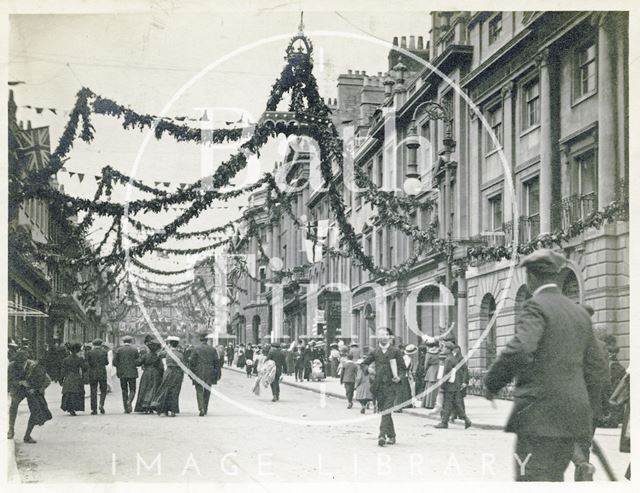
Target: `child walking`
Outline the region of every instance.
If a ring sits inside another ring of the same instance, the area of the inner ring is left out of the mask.
[[[368,403],[373,400],[373,396],[371,392],[371,384],[369,372],[368,370],[363,370],[361,366],[360,366],[364,359],[360,358],[356,363],[357,369],[355,383],[355,399],[361,404],[361,414],[365,414]]]

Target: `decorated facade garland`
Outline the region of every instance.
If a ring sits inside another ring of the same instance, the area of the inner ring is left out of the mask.
[[[127,271],[127,275],[137,280],[137,282],[146,284],[155,285],[163,287],[164,286],[181,287],[189,285],[193,283],[193,280],[189,280],[180,282],[160,282],[149,279],[130,270]]]
[[[158,269],[153,268],[145,264],[132,255],[129,259],[133,265],[153,274],[159,275],[170,276],[183,274],[194,271],[192,268],[188,268],[174,271],[170,271]]]
[[[320,167],[331,209],[339,227],[341,249],[331,253],[349,256],[382,283],[404,276],[427,250],[439,252],[451,260],[451,253],[457,245],[453,240],[437,238],[437,225],[433,222],[426,231],[408,222],[406,212],[415,208],[430,209],[433,204],[395,195],[381,190],[360,175],[359,183],[366,186],[362,196],[377,209],[376,220],[385,226],[397,228],[417,242],[416,252],[398,266],[388,269],[377,267],[372,257],[364,252],[361,241],[348,220],[347,208],[334,180],[333,165],[343,168],[342,143],[330,118],[330,110],[319,95],[317,82],[312,72],[313,64],[310,56],[298,56],[290,58],[273,86],[266,105],[266,111],[275,111],[285,93],[291,94],[289,110],[296,114],[298,121],[325,121],[327,124],[307,123],[303,130],[320,145],[321,163]],[[107,167],[102,179],[105,193],[109,198],[113,183],[126,181],[155,196],[150,199],[132,201],[127,207],[130,214],[141,212],[160,212],[172,205],[190,202],[190,207],[173,221],[135,245],[129,252],[134,263],[139,261],[135,258],[151,251],[185,254],[199,253],[206,250],[191,249],[187,250],[160,248],[161,243],[188,233],[179,233],[178,229],[205,210],[216,200],[224,200],[258,188],[249,187],[226,193],[219,192],[246,166],[248,156],[259,153],[259,149],[277,132],[273,125],[257,125],[253,133],[234,155],[220,165],[212,177],[199,181],[173,193],[158,190],[130,179]],[[44,180],[59,170],[79,130],[81,139],[89,143],[94,136],[89,117],[91,112],[120,117],[125,128],[155,128],[157,138],[168,132],[178,140],[200,142],[200,136],[192,128],[138,114],[110,100],[97,96],[87,89],[82,89],[59,144],[53,154],[48,166],[31,176],[34,186],[27,185],[18,199],[33,197],[43,198],[67,212],[87,211],[90,219],[94,213],[102,216],[123,217],[124,206],[103,201],[72,198],[50,188]],[[524,252],[542,245],[559,244],[590,227],[595,227],[621,213],[617,204],[611,204],[604,211],[596,213],[562,231],[520,246],[517,252]],[[282,210],[294,218],[294,214],[289,205],[291,198],[279,190],[272,177],[266,176],[263,183],[268,185],[268,200],[276,212]],[[479,247],[467,250],[469,259],[502,259],[510,255],[508,247]],[[117,220],[116,237],[111,254],[100,260],[104,262],[120,262],[123,258],[121,223]],[[214,142],[239,139],[243,134],[240,129],[218,131],[212,138]],[[235,248],[242,248],[249,237],[261,237],[251,226],[245,237],[235,241]],[[162,275],[176,275],[189,270],[165,272],[139,264],[149,272]],[[295,217],[294,224],[299,227],[308,227]],[[286,132],[296,133],[300,129],[287,129]],[[461,269],[465,261],[456,260]],[[260,244],[263,261],[265,255]]]
[[[628,221],[629,206],[628,197],[612,202],[599,211],[593,211],[585,219],[580,219],[563,229],[559,229],[552,233],[540,235],[536,238],[525,243],[517,244],[516,255],[527,255],[540,248],[551,248],[555,246],[561,247],[570,240],[582,234],[589,229],[599,230],[604,224],[609,224],[616,221]],[[513,245],[506,245],[502,246],[482,246],[469,248],[465,257],[452,260],[456,268],[464,272],[468,266],[472,266],[480,262],[495,262],[512,259],[514,250]]]
[[[97,114],[113,116],[122,120],[122,124],[125,129],[137,128],[141,130],[153,128],[156,138],[160,139],[166,132],[180,142],[189,141],[200,143],[218,144],[227,141],[234,141],[240,139],[243,134],[243,129],[227,129],[205,130],[205,139],[203,139],[201,129],[185,125],[178,125],[167,119],[145,114],[140,114],[109,99],[94,94],[92,109]]]

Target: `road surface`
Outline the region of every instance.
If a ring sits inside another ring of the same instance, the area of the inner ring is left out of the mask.
[[[35,429],[33,436],[39,442],[34,445],[23,444],[21,439],[27,417],[26,403],[22,405],[16,428],[16,456],[21,482],[200,482],[227,483],[248,482],[261,484],[284,481],[415,481],[436,480],[491,481],[512,479],[513,435],[493,430],[465,429],[459,423],[446,430],[433,429],[433,422],[419,417],[393,413],[399,443],[383,447],[377,447],[378,416],[370,414],[363,422],[357,408],[346,409],[346,401],[283,385],[280,402],[272,403],[269,389],[263,389],[259,397],[250,392],[253,381],[240,374],[226,370],[216,389],[226,397],[213,396],[208,416],[199,418],[193,384],[185,378],[180,399],[181,413],[175,418],[123,413],[119,387],[107,398],[105,415],[91,416],[87,398],[87,411],[73,418],[60,410],[59,386],[52,385],[46,394],[55,419]],[[614,464],[620,475],[624,472],[628,455],[619,454]],[[571,466],[566,476],[569,481],[574,473]],[[596,479],[605,480],[604,474],[599,470]],[[264,416],[278,416],[279,422]],[[320,426],[311,421],[325,421]]]

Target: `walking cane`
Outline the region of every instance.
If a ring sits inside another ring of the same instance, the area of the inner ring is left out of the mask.
[[[603,467],[610,481],[617,481],[616,477],[607,459],[595,438],[592,441],[592,449],[593,453],[597,456]]]

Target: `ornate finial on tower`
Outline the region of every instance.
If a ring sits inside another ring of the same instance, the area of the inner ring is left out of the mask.
[[[286,51],[287,55],[285,59],[289,61],[299,58],[307,58],[312,64],[312,54],[313,48],[311,42],[304,33],[303,11],[301,12],[300,23],[298,27],[299,30],[297,34],[292,38]]]

